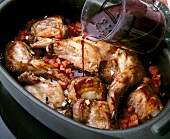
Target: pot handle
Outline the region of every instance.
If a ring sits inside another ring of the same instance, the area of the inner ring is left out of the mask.
[[[170,110],[166,115],[156,122],[151,128],[152,133],[156,134],[160,136],[162,136],[168,133],[169,131],[170,133]]]

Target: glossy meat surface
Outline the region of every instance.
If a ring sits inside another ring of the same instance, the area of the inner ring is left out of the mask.
[[[31,28],[31,31],[29,35],[29,41],[32,43],[36,42],[38,40],[42,40],[44,38],[54,38],[59,39],[66,38],[68,33],[68,29],[66,25],[64,25],[63,18],[62,16],[55,16],[51,17],[47,17],[41,20],[39,20],[35,23],[33,25]]]
[[[44,103],[53,108],[57,110],[59,108],[61,108],[63,103],[67,103],[65,101],[64,93],[62,88],[57,81],[48,80],[42,77],[38,77],[36,76],[31,72],[24,72],[18,77],[19,81],[23,83],[27,83],[27,85],[24,85],[24,88],[33,95]]]
[[[65,23],[62,16],[55,16],[51,17],[46,17],[33,23],[31,20],[31,25],[23,31],[21,31],[17,37],[7,45],[4,53],[6,66],[10,70],[18,75],[19,75],[18,80],[25,89],[45,104],[62,114],[74,119],[76,121],[96,128],[113,130],[114,129],[122,129],[136,126],[150,118],[155,116],[163,109],[163,105],[155,93],[156,93],[161,97],[159,90],[161,87],[161,74],[156,66],[150,66],[147,75],[143,64],[134,52],[118,48],[118,43],[110,44],[103,41],[94,42],[87,40],[83,40],[81,33],[81,25],[78,21],[76,24],[63,24]],[[144,83],[137,88],[135,87],[142,83]],[[84,70],[83,67],[83,58],[84,60]],[[84,41],[84,50],[82,45]],[[122,103],[122,97],[124,101]]]
[[[84,45],[84,67],[85,71],[92,72],[94,72],[98,70],[99,65],[102,60],[105,60],[110,59],[115,52],[117,48],[113,45],[102,41],[96,42],[85,40]],[[56,43],[54,43],[53,49],[55,54],[59,56],[58,57],[69,60],[70,62],[74,64],[75,67],[82,68],[82,37],[80,36],[78,37],[76,37],[62,40]]]
[[[104,95],[104,90],[103,90],[101,82],[99,78],[95,77],[85,76],[87,77],[78,77],[72,80],[70,84],[68,86],[68,98],[73,101],[77,101],[77,99],[81,98],[93,100],[104,100],[105,96]]]
[[[102,129],[112,129],[111,117],[108,106],[106,101],[102,101],[90,100],[92,101],[85,99],[78,99],[76,103],[73,104],[73,119],[79,122],[84,123],[89,126]]]
[[[150,117],[155,117],[163,108],[163,106],[160,100],[156,94],[153,91],[150,86],[146,84],[142,84],[133,92],[129,95],[127,102],[128,107],[132,106],[134,109],[134,111],[137,115],[140,122],[142,122],[146,120],[152,118]]]
[[[131,87],[141,80],[141,78],[145,75],[145,71],[143,65],[139,60],[136,54],[132,52],[130,52],[126,50],[117,49],[117,50],[114,56],[114,60],[118,63],[117,64],[119,71],[112,82],[109,88],[108,93],[107,99],[111,114],[112,114],[112,117],[114,117],[117,110],[117,107],[121,96]]]
[[[60,71],[51,65],[46,63],[41,59],[37,58],[32,55],[34,55],[34,51],[31,50],[29,46],[25,43],[21,41],[11,41],[7,46],[5,52],[5,60],[7,68],[11,70],[12,72],[16,72],[21,73],[27,71],[31,71],[35,73],[37,75],[47,76],[51,77],[55,79],[60,79],[68,84],[70,81],[66,74],[61,71]]]

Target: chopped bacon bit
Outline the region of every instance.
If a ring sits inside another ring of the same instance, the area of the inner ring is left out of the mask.
[[[61,86],[64,91],[66,88],[66,83],[60,80],[57,81]]]
[[[53,65],[56,69],[57,67],[58,69],[59,65],[58,63],[54,63]]]
[[[80,36],[82,33],[81,24],[78,22],[75,23],[77,24],[72,24],[68,25],[68,30],[70,34],[74,37]]]
[[[149,73],[155,75],[159,74],[159,71],[156,66],[150,66],[149,69]]]
[[[148,83],[152,83],[152,79],[151,79],[148,77],[144,77],[143,79],[143,83],[150,84]]]
[[[49,65],[50,63],[51,65],[55,64],[55,59],[50,59],[49,61]]]
[[[69,68],[65,70],[66,72],[66,74],[70,75],[72,73],[72,69],[70,68]]]
[[[120,129],[124,129],[128,128],[127,125],[128,124],[125,124],[121,123],[120,125]]]
[[[74,77],[74,73],[72,71],[69,76],[72,77]]]
[[[42,59],[49,64],[51,64],[54,68],[58,68],[60,70],[65,71],[65,73],[71,77],[75,76],[74,75],[74,73],[73,73],[71,68],[67,68],[70,66],[71,62],[67,60],[62,60],[59,58],[53,58],[55,57],[51,58],[48,56],[43,56],[43,58]]]
[[[65,68],[69,65],[67,60],[63,60],[65,61],[62,61],[62,64]]]
[[[136,114],[134,114],[130,116],[129,121],[130,119],[129,123],[129,127],[137,126],[139,122],[138,123],[138,118]]]
[[[122,120],[121,121],[122,124],[127,124],[128,122],[128,120],[126,119],[124,119]]]
[[[60,70],[63,70],[64,72],[65,68],[63,65],[62,65],[60,65]]]
[[[149,69],[149,73],[153,76],[151,78],[147,77],[144,77],[143,79],[143,83],[151,84],[150,85],[151,87],[155,93],[159,92],[159,89],[161,85],[161,74],[159,74],[159,69],[155,66],[150,66]]]
[[[49,62],[49,60],[48,56],[43,56],[42,59],[43,60],[46,62]]]
[[[76,22],[75,27],[81,29],[81,25],[80,22]]]
[[[102,91],[103,90],[105,89],[105,84],[101,84]]]
[[[152,80],[156,81],[160,81],[161,74],[160,76],[160,74],[156,74],[155,76],[155,73],[152,77]]]
[[[136,114],[130,114],[132,115],[128,114],[129,116],[128,115],[125,119],[121,120],[119,124],[121,130],[122,129],[133,127],[138,125],[139,123],[138,118]]]
[[[56,58],[56,64],[57,62],[60,66],[61,62],[60,58]]]
[[[132,106],[131,106],[126,110],[129,112],[133,112],[134,111],[134,107]]]
[[[159,91],[159,87],[160,87],[157,83],[153,83],[151,86],[151,88],[152,88],[154,92],[158,92]]]

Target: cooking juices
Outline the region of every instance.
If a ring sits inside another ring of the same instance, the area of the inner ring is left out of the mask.
[[[141,53],[147,53],[151,51],[157,47],[161,41],[165,31],[165,19],[163,13],[153,6],[138,0],[122,0],[121,4],[114,5],[104,8],[95,15],[88,21],[84,21],[87,23],[83,24],[82,23],[85,33],[86,31],[88,35],[85,38],[93,41],[97,41],[102,40],[111,43],[116,43],[119,47],[123,47],[134,50],[135,51]]]

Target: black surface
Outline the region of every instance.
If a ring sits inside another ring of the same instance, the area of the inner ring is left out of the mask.
[[[6,124],[7,128],[3,127],[0,129],[5,131],[4,132],[2,131],[0,132],[6,134],[8,133],[6,129],[8,128],[9,130],[9,134],[13,133],[12,134],[18,139],[65,139],[42,124],[33,117],[20,106],[6,90],[2,85],[0,82],[0,114],[3,121]],[[7,136],[11,138],[14,136]],[[5,135],[0,135],[0,137],[4,136]],[[11,133],[10,132],[11,130]]]

